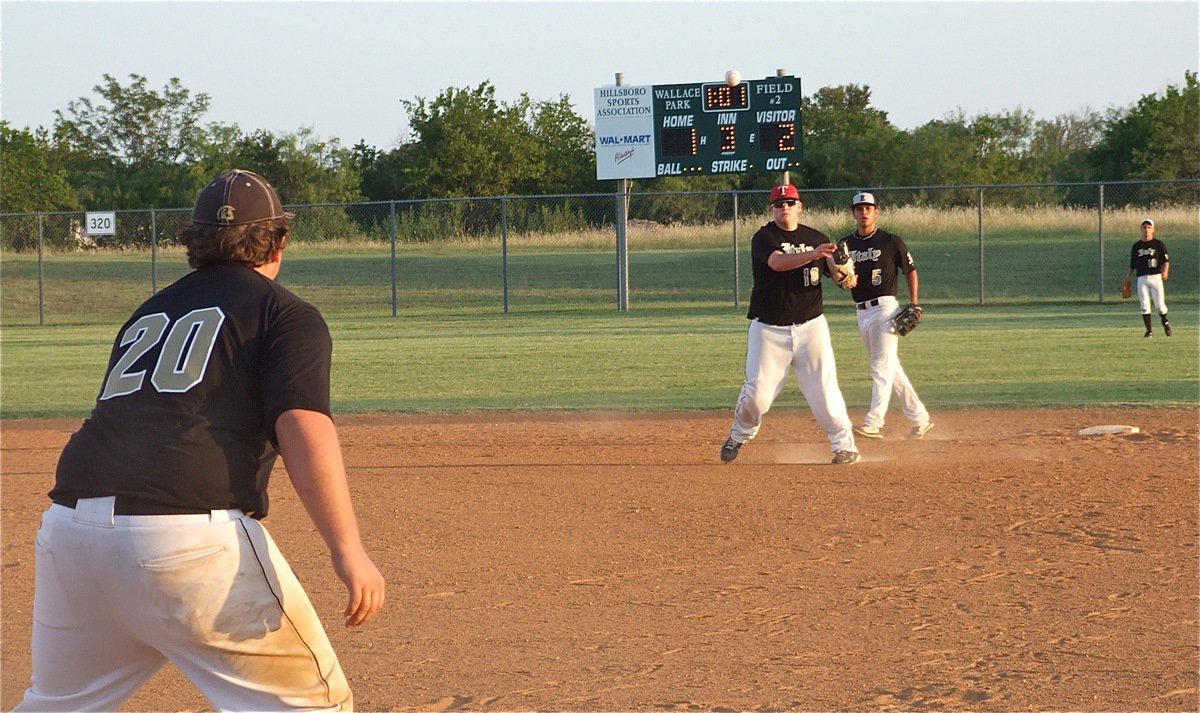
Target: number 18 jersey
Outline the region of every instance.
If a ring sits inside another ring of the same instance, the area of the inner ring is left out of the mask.
[[[298,408],[329,414],[331,340],[326,323],[316,309],[274,281],[243,265],[227,265],[198,268],[149,299],[135,311],[117,335],[97,402],[91,414],[62,451],[51,496],[55,501],[114,495],[181,511],[238,508],[258,518],[266,516],[268,479],[276,458],[274,422],[282,412]]]

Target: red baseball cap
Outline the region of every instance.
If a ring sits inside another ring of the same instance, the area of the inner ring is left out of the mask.
[[[773,203],[778,200],[787,199],[802,200],[798,189],[794,186],[789,184],[785,184],[774,187],[771,191],[769,200]]]

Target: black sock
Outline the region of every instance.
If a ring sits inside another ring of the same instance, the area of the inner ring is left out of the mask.
[[[1152,314],[1143,314],[1142,316],[1145,326],[1146,331],[1152,331],[1151,320]]]
[[[1166,313],[1162,313],[1164,314],[1160,314],[1161,321],[1164,328],[1169,327],[1169,321]]]

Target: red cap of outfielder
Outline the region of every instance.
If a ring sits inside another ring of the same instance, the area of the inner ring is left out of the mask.
[[[770,193],[770,202],[774,202],[783,199],[787,199],[802,200],[798,189],[794,186],[789,184],[785,184],[774,187]]]

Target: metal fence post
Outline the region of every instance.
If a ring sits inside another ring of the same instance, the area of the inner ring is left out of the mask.
[[[985,283],[984,231],[983,207],[984,205],[984,189],[982,185],[978,187],[977,209],[979,264],[979,305],[984,305]]]
[[[1104,183],[1098,183],[1098,222],[1099,266],[1099,303],[1104,304]]]
[[[390,208],[390,239],[391,261],[391,296],[392,316],[396,317],[398,313],[397,247],[397,234],[398,230],[397,223],[396,203],[394,200],[389,202]]]
[[[154,208],[150,208],[151,228],[151,263],[152,295],[157,294],[157,243],[156,214]]]
[[[733,277],[734,305],[735,309],[739,309],[740,281],[740,270],[738,244],[738,230],[739,216],[738,193],[733,190],[732,216],[733,224],[732,237],[733,259]]]
[[[45,322],[44,317],[44,274],[43,270],[44,256],[44,240],[43,236],[44,226],[44,217],[42,213],[38,213],[38,298],[39,326],[44,326]]]
[[[509,283],[507,234],[508,224],[508,205],[506,197],[501,197],[501,240],[502,276],[503,310],[505,314],[509,313]]]

